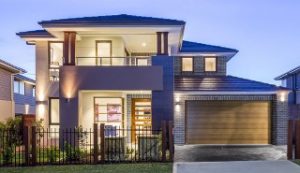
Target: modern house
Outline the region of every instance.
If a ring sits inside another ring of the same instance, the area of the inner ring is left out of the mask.
[[[81,126],[85,128],[92,128],[94,123],[103,123],[107,126],[116,126],[135,129],[149,128],[156,129],[160,128],[161,120],[173,121],[175,144],[286,144],[288,111],[287,110],[287,98],[288,90],[282,87],[255,81],[227,75],[227,64],[238,51],[233,49],[183,40],[185,27],[185,21],[158,18],[135,16],[122,14],[118,15],[66,19],[43,21],[39,22],[43,30],[16,33],[30,45],[35,45],[36,53],[36,85],[37,119],[44,119],[44,126],[52,128],[71,128]],[[135,139],[137,134],[125,134],[128,138]]]
[[[275,78],[275,80],[280,80],[282,84],[280,85],[283,87],[285,87],[291,90],[291,91],[288,96],[288,100],[290,113],[291,118],[300,118],[300,66],[299,66]]]
[[[34,86],[34,81],[20,74],[26,73],[25,70],[12,64],[0,59],[0,120],[1,122],[5,121],[9,118],[15,117],[15,115],[26,114],[35,114],[35,99],[33,96],[34,91],[32,90],[32,86]]]
[[[14,76],[14,93],[15,111],[15,115],[18,116],[26,115],[30,114],[31,115],[35,115],[35,82],[34,80],[22,75],[18,74]]]

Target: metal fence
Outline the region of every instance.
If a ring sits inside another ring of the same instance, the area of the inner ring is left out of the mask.
[[[2,130],[0,136],[0,166],[23,166],[46,165],[84,164],[116,163],[127,162],[165,162],[173,160],[173,150],[172,122],[167,125],[164,121],[160,130],[156,130],[149,128],[137,129],[114,127],[106,126],[102,123],[99,127],[96,123],[92,129],[75,128],[69,129],[39,129],[35,127],[30,128],[26,127],[24,130],[24,134],[19,137],[14,133],[9,130]]]

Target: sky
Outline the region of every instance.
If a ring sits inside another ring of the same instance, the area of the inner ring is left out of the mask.
[[[274,77],[300,65],[300,0],[202,0],[1,0],[0,5],[0,58],[12,63],[25,69],[28,71],[27,77],[35,78],[35,47],[27,45],[15,33],[22,31],[36,30],[41,28],[38,24],[39,21],[44,20],[80,17],[122,14],[126,14],[177,19],[186,21],[186,25],[184,39],[186,40],[238,49],[239,53],[230,60],[228,64],[228,74],[235,76],[271,83],[280,84],[274,80]]]

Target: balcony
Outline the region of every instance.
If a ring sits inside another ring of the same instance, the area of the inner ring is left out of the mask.
[[[151,66],[151,57],[147,56],[142,56],[144,57],[76,57],[76,65],[79,66]]]

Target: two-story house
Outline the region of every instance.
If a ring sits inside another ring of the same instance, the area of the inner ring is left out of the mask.
[[[281,86],[290,89],[291,91],[288,96],[288,100],[290,113],[289,114],[291,118],[299,118],[300,116],[300,66],[299,66],[275,78],[275,80],[280,80],[281,82]]]
[[[34,80],[23,75],[18,74],[14,76],[14,93],[15,111],[15,115],[18,116],[26,115],[30,114],[31,115],[35,115],[35,82]]]
[[[108,126],[116,126],[135,129],[149,128],[159,129],[162,120],[173,121],[174,125],[174,136],[176,144],[285,144],[287,131],[287,90],[273,85],[255,81],[227,75],[227,63],[238,51],[233,49],[187,41],[183,41],[185,25],[185,21],[158,18],[135,16],[122,14],[118,15],[52,20],[39,22],[43,30],[16,33],[29,44],[35,45],[36,55],[36,85],[37,119],[44,119],[44,126],[52,128],[70,128],[81,126],[85,128],[92,128],[94,123],[104,123]],[[136,138],[136,134],[128,132],[127,137],[132,139]]]
[[[27,72],[25,70],[12,64],[0,59],[0,121],[3,122],[9,118],[13,118],[17,115],[28,114],[35,114],[35,99],[33,94],[34,92],[34,80],[33,80],[21,75]]]

